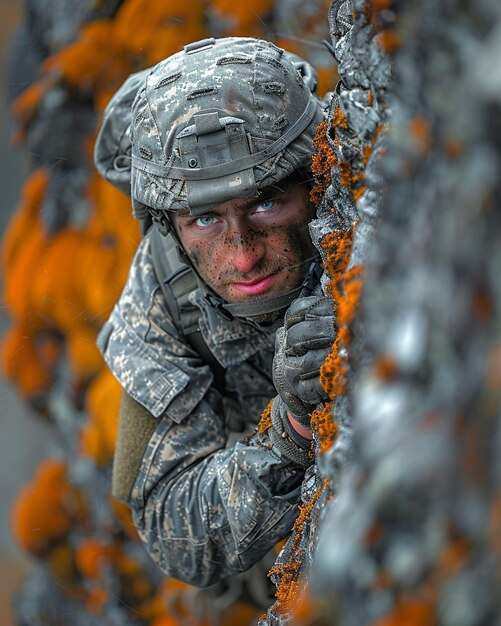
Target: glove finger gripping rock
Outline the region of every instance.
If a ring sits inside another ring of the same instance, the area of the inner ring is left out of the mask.
[[[307,405],[309,413],[313,410],[315,405],[327,399],[327,395],[321,385],[319,376],[321,367],[327,356],[330,350],[309,351],[304,357],[293,357],[287,360],[284,367],[284,375],[288,382],[290,387],[303,404]]]
[[[273,368],[273,378],[277,391],[291,412],[302,425],[309,426],[309,415],[314,409],[316,405],[327,398],[319,379],[319,371],[331,349],[336,335],[332,301],[327,296],[310,296],[294,301],[286,314],[283,327],[277,330]]]
[[[287,332],[286,337],[286,344],[285,351],[287,356],[300,356],[311,350],[316,350],[326,348],[331,348],[335,338],[335,330],[333,317],[332,316],[304,320],[291,327]]]
[[[322,317],[333,317],[333,301],[328,297],[323,295],[321,296],[310,296],[299,298],[293,301],[285,315],[284,325],[286,329],[307,318],[312,319]]]

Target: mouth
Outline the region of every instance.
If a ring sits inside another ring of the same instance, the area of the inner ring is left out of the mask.
[[[262,294],[269,290],[275,282],[279,272],[275,272],[264,277],[260,277],[251,281],[233,282],[232,287],[238,291],[246,295],[254,296]]]

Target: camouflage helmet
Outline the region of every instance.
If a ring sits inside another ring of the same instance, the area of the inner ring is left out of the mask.
[[[167,223],[165,212],[187,207],[193,215],[198,215],[223,202],[238,197],[252,197],[265,187],[275,184],[297,170],[309,167],[313,148],[312,140],[316,127],[323,118],[323,108],[315,93],[316,82],[313,68],[306,62],[269,42],[252,38],[230,37],[197,41],[153,67],[130,77],[112,99],[108,106],[96,145],[95,158],[98,169],[106,178],[131,195],[135,216],[143,220],[149,213],[160,226]]]

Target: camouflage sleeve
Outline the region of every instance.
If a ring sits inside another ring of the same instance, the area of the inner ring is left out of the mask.
[[[297,513],[297,503],[304,470],[282,456],[272,446],[266,434],[250,436],[228,446],[221,395],[213,386],[211,371],[179,336],[162,303],[161,294],[153,274],[147,243],[142,243],[135,258],[125,290],[99,337],[99,346],[108,364],[128,394],[156,419],[156,427],[146,444],[128,502],[143,541],[152,557],[166,573],[196,586],[205,587],[231,575],[248,569],[289,533]],[[259,415],[249,415],[249,422],[257,422]]]
[[[220,416],[216,393],[209,391],[196,409],[179,424],[167,416],[161,420],[146,449],[130,502],[135,522],[148,551],[165,573],[196,586],[205,587],[229,575],[247,570],[289,533],[297,513],[296,505],[304,470],[281,458],[261,435],[253,435],[227,448],[223,421]]]

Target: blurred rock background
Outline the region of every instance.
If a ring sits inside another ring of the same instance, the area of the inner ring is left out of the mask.
[[[11,626],[12,622],[10,605],[11,597],[30,567],[30,561],[13,540],[9,524],[10,511],[15,498],[21,487],[29,481],[35,469],[45,455],[50,441],[50,434],[36,419],[34,413],[9,384],[0,377],[0,500],[2,504],[0,508],[0,621],[5,626]],[[13,146],[11,140],[12,122],[9,110],[9,102],[13,94],[23,87],[20,80],[8,72],[7,59],[14,45],[13,36],[22,19],[22,3],[17,0],[6,0],[0,4],[0,187],[1,191],[0,210],[0,232],[4,232],[5,227],[17,204],[21,187],[28,168],[28,157],[22,148]],[[0,336],[4,334],[9,322],[4,307],[0,303]]]

